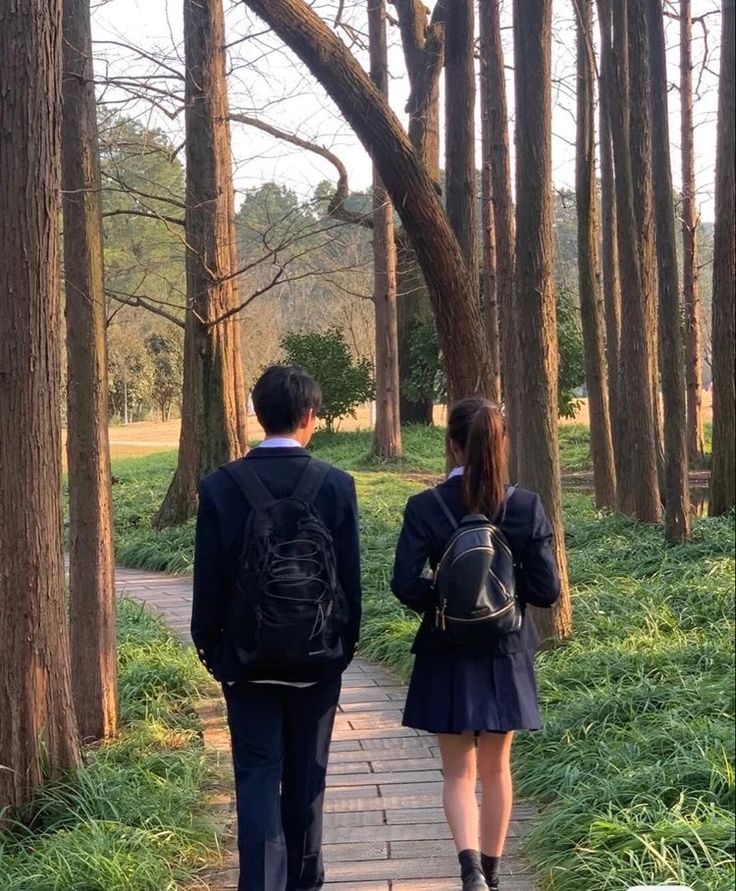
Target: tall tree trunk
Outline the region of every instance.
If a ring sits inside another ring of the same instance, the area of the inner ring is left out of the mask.
[[[624,0],[628,5],[628,28],[630,124],[629,137],[632,175],[634,186],[634,207],[637,226],[635,231],[639,254],[642,287],[645,303],[647,325],[644,331],[648,338],[647,353],[650,364],[649,376],[654,412],[654,429],[660,499],[665,487],[664,478],[664,450],[662,436],[662,415],[659,382],[659,353],[657,299],[656,232],[654,222],[653,198],[652,141],[649,50],[647,31],[646,9],[642,0]]]
[[[117,722],[116,615],[113,563],[110,462],[108,434],[106,324],[99,158],[89,0],[65,0],[63,15],[63,62],[62,172],[64,227],[64,256],[68,368],[67,390],[69,501],[70,624],[72,681],[78,725],[82,739],[101,740],[114,734]]]
[[[441,7],[437,6],[431,20],[422,0],[393,0],[398,19],[410,87],[410,94],[407,109],[409,116],[409,137],[418,158],[422,160],[439,191],[440,175],[440,146],[439,81],[444,58],[444,22],[440,20]],[[400,387],[400,408],[402,423],[433,424],[433,398],[420,399],[408,398],[405,385],[411,376],[412,364],[411,343],[415,330],[432,322],[432,311],[428,290],[414,250],[408,245],[400,250],[397,262]]]
[[[71,686],[61,530],[61,480],[59,298],[59,221],[62,28],[62,8],[59,0],[20,0],[0,7],[0,61],[4,94],[0,106],[0,183],[0,223],[2,249],[0,253],[0,378],[0,567],[0,627],[5,635],[0,654],[0,809],[20,806],[45,782],[75,768],[80,759]]]
[[[578,0],[577,13],[577,120],[576,193],[578,232],[578,267],[585,370],[589,401],[591,438],[596,503],[598,507],[615,507],[616,482],[609,408],[604,339],[603,303],[601,298],[598,247],[597,193],[595,174],[594,69],[592,31],[592,0]]]
[[[724,0],[722,7],[722,28],[716,169],[716,190],[713,277],[713,443],[710,515],[720,515],[732,509],[736,503],[736,391],[734,379],[734,344],[736,337],[736,325],[734,295],[736,288],[736,182],[734,164],[736,149],[736,132],[733,109],[736,102],[736,8],[733,0]]]
[[[378,456],[389,459],[401,456],[401,436],[399,394],[396,258],[392,205],[378,173],[374,167],[373,184],[373,222],[374,292],[376,343],[376,418],[372,451]],[[385,16],[385,0],[368,0],[370,68],[371,77],[384,96],[388,98],[388,72]]]
[[[692,19],[691,0],[680,0],[680,92],[681,114],[682,200],[683,272],[683,296],[685,316],[685,343],[687,399],[687,441],[690,460],[700,463],[704,456],[704,446],[702,408],[702,386],[699,275],[698,266],[699,262],[697,237],[698,217],[696,206],[692,71]]]
[[[682,336],[670,149],[667,83],[667,63],[663,15],[661,0],[647,0],[647,21],[651,67],[652,147],[653,189],[655,200],[656,246],[658,266],[659,328],[664,418],[665,472],[665,525],[667,539],[673,542],[683,542],[689,535],[690,509],[686,431],[687,427],[687,407],[684,366],[684,350]]]
[[[199,479],[222,464],[241,456],[247,449],[247,421],[239,318],[235,314],[215,325],[216,321],[237,306],[237,285],[234,277],[237,267],[228,100],[225,73],[226,57],[222,0],[184,0],[186,132],[186,211],[185,215],[187,304],[184,350],[184,376],[181,432],[177,470],[154,524],[159,527],[181,523],[196,512]]]
[[[627,2],[613,3],[613,32],[611,113],[616,193],[616,211],[622,304],[622,317],[619,394],[622,420],[617,489],[619,510],[647,522],[658,522],[660,515],[660,507],[653,388],[650,384],[652,372],[652,343],[647,328],[651,321],[642,278],[640,254],[632,234],[638,232],[634,201],[634,189],[630,143],[628,32]]]
[[[512,480],[518,479],[516,452],[518,412],[517,407],[518,375],[518,348],[514,305],[515,299],[515,227],[508,122],[504,57],[500,19],[500,0],[485,0],[479,4],[481,44],[481,64],[485,66],[485,74],[488,80],[488,106],[483,105],[483,113],[488,113],[490,166],[495,242],[496,274],[501,358],[502,394],[505,405],[510,446],[509,457],[509,473]]]
[[[446,204],[448,217],[458,240],[472,284],[477,291],[478,283],[476,245],[475,196],[476,191],[474,149],[475,133],[474,0],[449,0],[446,30],[445,69],[445,144],[446,166]]]
[[[482,243],[482,294],[486,332],[491,352],[492,370],[492,389],[494,401],[501,403],[501,372],[496,241],[493,195],[491,106],[493,102],[493,83],[489,70],[491,63],[489,45],[491,3],[479,3],[479,19],[481,38],[480,67],[482,169],[481,173]]]
[[[543,639],[562,639],[571,632],[571,615],[561,502],[561,484],[558,445],[557,349],[556,312],[552,267],[551,91],[551,42],[552,0],[513,0],[514,34],[517,162],[516,167],[517,200],[516,213],[517,250],[516,267],[516,316],[524,321],[518,329],[520,351],[525,360],[520,365],[520,403],[525,409],[520,413],[518,453],[520,483],[540,493],[555,534],[555,548],[562,588],[561,598],[552,610],[539,612],[536,616]]]
[[[608,378],[609,410],[617,481],[620,475],[621,437],[622,421],[620,391],[621,289],[619,275],[619,261],[617,235],[616,202],[611,127],[611,92],[613,85],[614,68],[612,54],[612,20],[609,0],[597,0],[599,24],[601,35],[599,109],[600,179],[602,218],[602,267],[606,341],[606,359]]]
[[[275,31],[310,70],[334,101],[374,161],[414,247],[430,292],[440,343],[447,367],[450,398],[454,400],[470,393],[490,394],[491,366],[489,349],[484,334],[480,308],[475,297],[477,289],[470,280],[461,250],[442,206],[433,180],[414,151],[406,133],[385,100],[347,48],[304,0],[246,0],[246,4]]]

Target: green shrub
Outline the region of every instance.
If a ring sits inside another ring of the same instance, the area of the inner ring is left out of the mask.
[[[281,345],[285,352],[287,363],[303,367],[317,380],[322,389],[323,401],[320,416],[324,421],[329,432],[335,432],[336,422],[348,415],[355,416],[355,409],[375,396],[372,363],[366,359],[354,359],[346,342],[342,331],[337,327],[323,332],[291,333],[283,338]]]

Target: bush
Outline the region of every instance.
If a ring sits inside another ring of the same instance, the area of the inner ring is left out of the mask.
[[[281,345],[285,352],[288,364],[299,365],[311,374],[321,386],[323,397],[321,416],[330,432],[336,429],[335,422],[348,415],[355,416],[355,409],[361,404],[374,398],[375,392],[371,361],[364,359],[354,360],[341,330],[336,327],[323,332],[291,333],[283,338]]]

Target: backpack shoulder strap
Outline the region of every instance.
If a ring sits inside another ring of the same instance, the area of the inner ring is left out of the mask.
[[[330,469],[330,465],[326,462],[320,461],[310,457],[301,477],[293,493],[292,498],[307,504],[312,504],[320,490]]]
[[[264,510],[275,501],[274,496],[271,494],[253,468],[249,467],[247,461],[243,460],[222,468],[225,473],[233,480],[253,510],[258,511]]]
[[[456,519],[450,510],[446,502],[439,493],[438,487],[435,487],[430,490],[439,504],[445,516],[451,524],[454,530],[458,529],[459,525]]]

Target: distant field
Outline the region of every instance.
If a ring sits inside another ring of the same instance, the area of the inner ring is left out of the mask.
[[[167,422],[153,421],[138,422],[125,425],[114,425],[109,428],[111,453],[113,459],[144,456],[150,454],[178,447],[180,426],[180,419],[173,419]],[[340,429],[347,432],[368,429],[370,425],[368,409],[362,406],[357,412],[357,418],[346,418],[342,423]],[[574,421],[561,420],[561,424],[578,423],[587,425],[589,421],[588,406],[587,400],[581,400],[580,408]],[[712,393],[703,392],[704,423],[712,421]],[[263,432],[255,417],[250,417],[249,422],[249,434],[252,439],[262,436]],[[439,406],[435,410],[435,422],[441,426],[445,423],[446,409]],[[66,436],[66,430],[64,430],[64,447]]]

